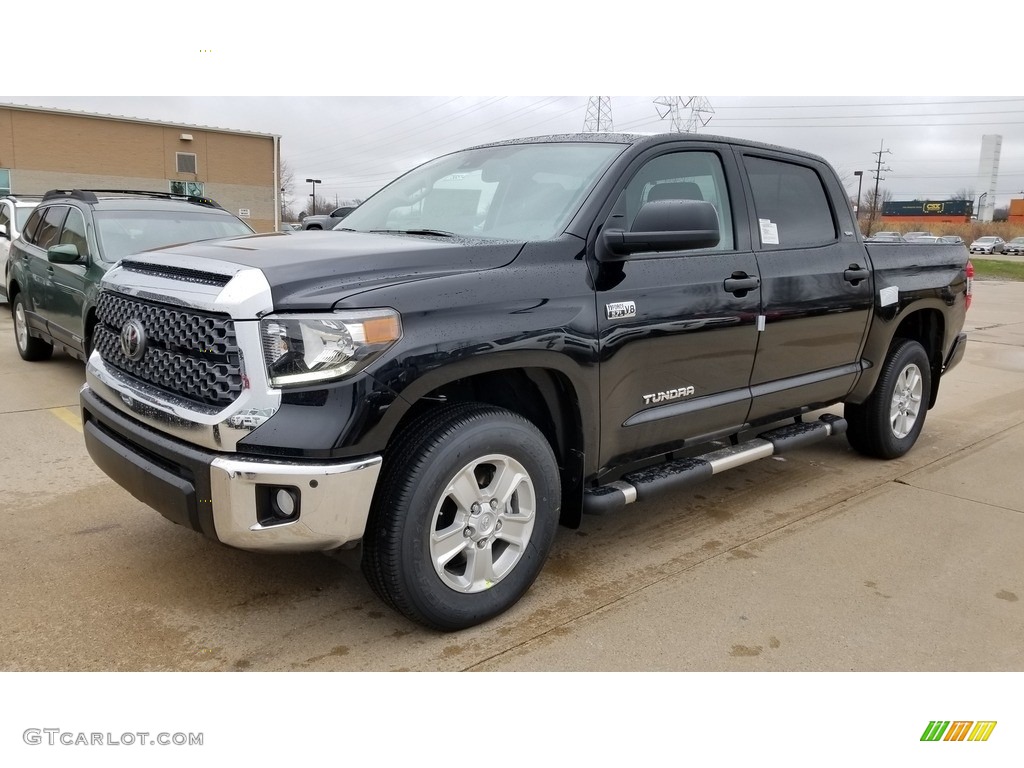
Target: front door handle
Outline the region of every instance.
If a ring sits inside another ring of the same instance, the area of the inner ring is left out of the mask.
[[[851,264],[844,272],[844,280],[845,280],[855,286],[860,282],[867,279],[870,276],[868,270],[861,267],[857,264]]]
[[[759,278],[756,276],[750,276],[746,273],[741,271],[737,271],[724,280],[724,290],[740,298],[744,297],[748,291],[753,290],[759,287]]]

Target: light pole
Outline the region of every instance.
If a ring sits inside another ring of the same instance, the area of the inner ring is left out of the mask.
[[[977,217],[976,217],[979,222],[983,222],[984,211],[983,206],[984,202],[988,195],[987,191],[986,193],[981,194],[979,198],[978,207]]]
[[[307,178],[306,182],[312,184],[312,192],[311,196],[312,200],[311,209],[311,214],[316,215],[316,207],[315,188],[317,183],[322,183],[320,179]]]
[[[858,178],[858,186],[857,203],[855,209],[856,220],[859,230],[859,218],[860,220],[859,209],[860,205],[863,176],[863,171],[854,171],[854,175]]]

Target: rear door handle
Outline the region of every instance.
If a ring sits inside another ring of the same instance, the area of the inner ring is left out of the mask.
[[[744,271],[735,272],[728,278],[724,279],[724,290],[741,298],[749,291],[759,287],[759,278],[756,276],[749,276]]]

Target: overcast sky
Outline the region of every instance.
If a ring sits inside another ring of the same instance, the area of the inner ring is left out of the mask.
[[[1024,195],[1024,94],[1015,64],[997,48],[966,55],[975,32],[995,42],[999,19],[1014,20],[1019,14],[1008,0],[964,10],[960,18],[873,0],[841,8],[807,0],[780,0],[753,16],[745,3],[730,17],[725,0],[709,8],[677,7],[658,13],[612,4],[581,5],[519,0],[511,11],[458,0],[429,5],[395,0],[384,8],[298,9],[267,16],[238,1],[208,0],[192,24],[178,26],[128,0],[97,0],[47,22],[47,56],[40,58],[32,36],[7,34],[8,61],[35,61],[1,84],[0,101],[281,135],[283,158],[293,174],[296,210],[311,192],[305,178],[322,179],[316,190],[332,201],[364,198],[407,169],[444,152],[493,140],[582,130],[590,93],[704,93],[714,111],[702,132],[770,142],[819,153],[834,165],[854,196],[858,190],[853,171],[862,170],[864,192],[874,185],[875,153],[884,148],[881,186],[898,199],[943,199],[963,189],[986,191],[978,176],[982,135],[1002,135],[996,204]],[[658,113],[654,96],[612,96],[613,128],[620,131],[659,132],[672,128]],[[143,26],[95,26],[101,13]],[[90,25],[89,46],[82,47],[81,25]],[[28,7],[13,9],[32,23]],[[524,93],[580,95],[511,96]]]

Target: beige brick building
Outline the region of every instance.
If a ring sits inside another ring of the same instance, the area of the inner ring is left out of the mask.
[[[257,232],[274,232],[279,224],[279,199],[280,137],[276,135],[161,122],[72,111],[0,104],[0,193],[39,194],[51,189],[114,189],[185,192],[211,197],[225,208],[246,220]]]

